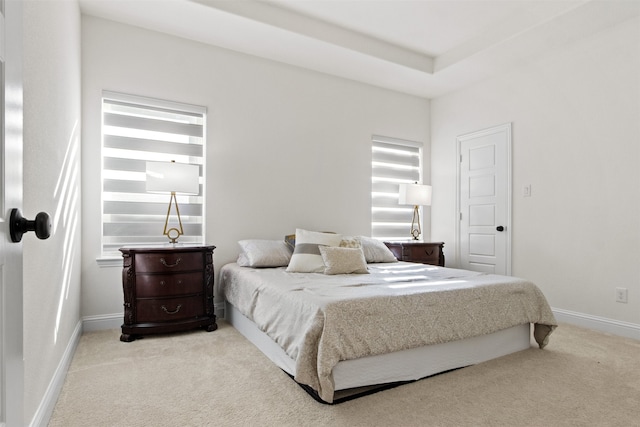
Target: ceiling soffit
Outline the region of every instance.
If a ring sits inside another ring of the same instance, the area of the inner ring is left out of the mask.
[[[181,0],[140,0],[122,1],[80,0],[82,12],[88,14],[257,56],[422,97],[433,98],[484,78],[550,50],[631,18],[640,15],[640,1],[579,1],[535,2],[547,4],[544,8],[523,8],[521,13],[510,13],[510,19],[468,35],[464,41],[436,56],[404,46],[367,34],[288,8],[286,0],[273,1]],[[302,6],[307,2],[291,2]]]

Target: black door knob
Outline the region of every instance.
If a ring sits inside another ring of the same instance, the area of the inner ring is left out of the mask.
[[[504,227],[503,226],[499,226],[495,228],[497,229],[496,230],[500,232],[504,231]]]
[[[45,212],[41,212],[37,214],[35,220],[28,220],[23,217],[19,209],[15,208],[11,210],[10,219],[10,234],[12,242],[20,242],[24,233],[30,231],[34,231],[36,235],[39,239],[46,239],[50,237],[51,231],[51,221],[49,215]]]

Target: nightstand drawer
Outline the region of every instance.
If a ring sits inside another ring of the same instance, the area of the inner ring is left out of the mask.
[[[177,296],[202,292],[203,286],[203,276],[202,272],[186,273],[166,275],[158,274],[139,274],[136,279],[136,295],[139,298],[152,297],[161,297],[175,295]]]
[[[444,242],[427,242],[411,241],[409,242],[384,242],[384,243],[399,261],[413,262],[440,266],[444,266],[445,262],[443,250]]]
[[[439,263],[440,253],[440,248],[437,246],[431,246],[418,245],[414,246],[405,246],[402,248],[403,256],[403,260],[410,260],[413,262],[417,262],[436,265]]]
[[[203,258],[201,253],[194,252],[176,253],[156,253],[138,254],[135,259],[135,269],[137,273],[158,272],[164,273],[171,272],[203,270]]]
[[[203,295],[180,298],[154,299],[141,299],[136,302],[137,314],[137,323],[152,322],[172,321],[174,320],[204,316],[205,312],[204,310]]]

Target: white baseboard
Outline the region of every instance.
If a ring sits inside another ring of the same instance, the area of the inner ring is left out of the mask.
[[[83,317],[82,321],[83,325],[83,330],[86,332],[110,329],[118,329],[122,326],[123,322],[123,313],[116,313],[114,314],[110,314],[94,316],[89,316]]]
[[[113,313],[115,314],[110,314],[94,316],[86,316],[82,318],[83,330],[87,332],[110,329],[119,329],[123,323],[123,313]],[[217,317],[223,319],[224,317],[225,302],[214,304],[215,313]]]
[[[558,321],[590,329],[625,337],[640,340],[640,325],[586,314],[555,308],[551,308]]]
[[[640,340],[640,325],[586,314],[557,308],[551,308],[558,321],[567,323],[586,328],[621,336]],[[86,332],[109,329],[117,329],[121,327],[123,320],[123,313],[110,314],[95,316],[87,316],[82,319],[82,329]],[[214,304],[216,316],[224,320],[225,314],[225,302]]]
[[[115,314],[110,314],[94,316],[86,316],[82,318],[83,330],[87,332],[110,329],[119,329],[123,323],[123,313],[113,313]],[[224,318],[225,302],[217,303],[214,306],[215,313],[218,318]]]
[[[76,326],[58,366],[49,384],[42,400],[30,424],[30,427],[46,427],[48,424],[56,404],[64,383],[69,367],[74,355],[83,331],[83,324],[80,320]]]

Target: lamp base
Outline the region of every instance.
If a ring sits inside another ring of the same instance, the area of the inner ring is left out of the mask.
[[[419,240],[419,237],[421,233],[420,221],[419,212],[419,207],[415,204],[413,215],[411,229],[410,233],[412,236],[414,241],[415,240]]]
[[[176,197],[175,192],[172,192],[168,208],[164,227],[163,234],[167,236],[172,244],[175,244],[180,235],[184,234],[183,228],[180,216],[180,213]],[[169,220],[171,212],[171,207],[174,203],[179,226],[179,229],[174,227],[168,229]]]
[[[176,244],[179,237],[182,233],[176,228],[170,228],[164,232],[164,236],[165,234],[169,239],[171,244]]]

